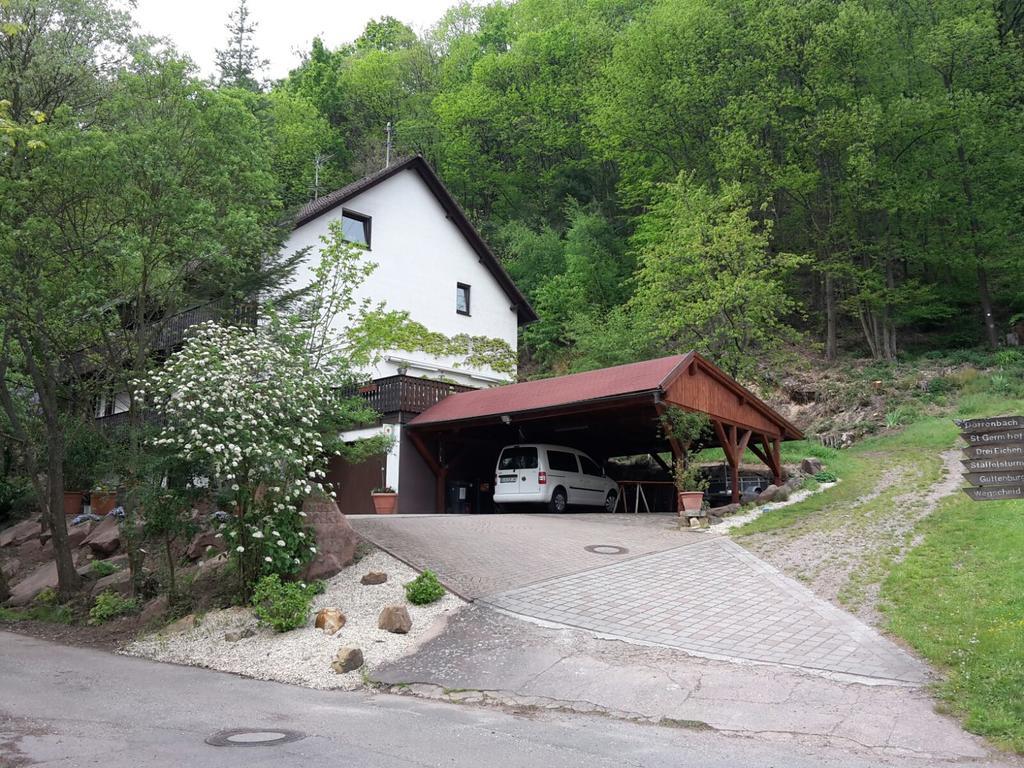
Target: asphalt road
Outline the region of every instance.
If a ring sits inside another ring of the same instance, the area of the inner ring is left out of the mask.
[[[894,766],[897,762],[822,750],[794,743],[773,743],[698,730],[643,725],[603,718],[530,711],[518,713],[431,702],[410,697],[318,691],[243,678],[205,670],[156,663],[0,632],[0,768],[39,765],[125,767],[169,766],[194,768],[318,766],[359,767],[448,766],[625,768],[631,766],[687,768],[782,768]],[[214,747],[204,741],[216,731],[237,728],[257,730],[294,729],[306,737],[280,746]]]

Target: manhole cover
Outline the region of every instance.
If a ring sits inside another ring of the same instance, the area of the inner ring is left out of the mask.
[[[295,741],[304,738],[304,734],[296,731],[275,729],[267,730],[239,729],[231,729],[217,732],[207,738],[206,743],[213,746],[228,746],[251,747],[274,746]]]
[[[589,545],[584,547],[585,551],[597,554],[617,555],[626,554],[630,551],[624,547],[613,545],[597,544],[595,545]]]

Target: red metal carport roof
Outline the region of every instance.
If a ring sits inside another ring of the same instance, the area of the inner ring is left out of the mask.
[[[544,409],[658,390],[693,353],[689,353],[592,371],[455,394],[446,398],[412,420],[411,425],[418,426]]]

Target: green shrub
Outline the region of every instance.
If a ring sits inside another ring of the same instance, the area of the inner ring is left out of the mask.
[[[113,618],[130,613],[138,607],[135,600],[124,597],[115,592],[108,590],[98,595],[89,613],[89,624],[94,625],[101,624]]]
[[[58,603],[58,593],[51,587],[47,587],[37,594],[33,601],[36,606],[56,606]]]
[[[119,567],[115,564],[111,562],[103,560],[94,560],[90,566],[90,570],[99,577],[103,577],[111,575],[119,571]]]
[[[436,574],[429,570],[425,570],[413,580],[404,585],[408,601],[416,605],[424,605],[437,601],[445,594],[445,590],[438,580]]]
[[[827,483],[833,483],[838,481],[838,477],[832,472],[825,470],[815,473],[814,478],[817,482],[822,484]]]
[[[284,583],[277,574],[271,574],[261,578],[256,584],[251,601],[257,618],[278,632],[284,632],[303,626],[306,622],[316,587],[292,582]]]

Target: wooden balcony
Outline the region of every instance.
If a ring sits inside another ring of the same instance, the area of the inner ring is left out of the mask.
[[[446,397],[455,393],[469,391],[474,388],[468,386],[402,375],[395,375],[375,380],[357,388],[351,392],[360,395],[383,417],[392,420],[397,416],[399,422],[407,420],[403,416],[410,417],[423,412]]]

